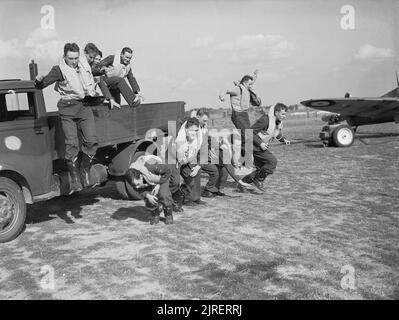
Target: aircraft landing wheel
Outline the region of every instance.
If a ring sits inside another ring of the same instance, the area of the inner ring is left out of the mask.
[[[349,126],[344,124],[337,127],[334,131],[332,135],[332,140],[334,144],[338,147],[348,147],[352,145],[354,141],[354,137],[355,135],[353,129]]]

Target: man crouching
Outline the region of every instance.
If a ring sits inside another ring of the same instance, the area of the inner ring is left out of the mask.
[[[171,189],[175,194],[175,190],[179,190],[180,179],[176,178],[171,165],[162,164],[162,160],[158,157],[153,155],[144,155],[139,157],[136,161],[131,164],[126,174],[127,182],[131,184],[142,196],[145,201],[145,205],[152,213],[150,224],[158,224],[160,219],[160,212],[163,210],[165,218],[165,224],[173,224],[173,199]]]

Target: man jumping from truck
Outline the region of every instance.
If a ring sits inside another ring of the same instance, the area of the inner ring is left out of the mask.
[[[253,149],[254,163],[256,167],[256,170],[244,177],[242,181],[249,184],[253,183],[259,190],[263,192],[265,191],[264,182],[267,176],[272,174],[276,168],[277,164],[277,159],[269,150],[269,143],[275,139],[289,146],[290,142],[282,133],[282,122],[285,118],[288,107],[282,103],[278,103],[272,106],[271,106],[267,114],[266,113],[255,122],[251,128],[253,131]]]
[[[129,106],[134,107],[140,105],[143,100],[143,97],[140,91],[140,88],[132,72],[131,61],[133,54],[133,50],[128,47],[124,47],[120,54],[110,55],[97,64],[95,70],[93,67],[93,76],[102,76],[101,78],[107,85],[116,103],[120,104],[121,102],[120,93],[124,97]],[[125,79],[126,77],[131,87],[131,89],[126,83]]]
[[[71,193],[82,190],[82,184],[87,187],[90,183],[89,176],[91,164],[98,148],[98,139],[96,133],[95,123],[92,111],[87,105],[88,98],[97,96],[95,89],[95,84],[91,69],[85,58],[79,57],[79,46],[75,43],[66,43],[64,47],[64,55],[60,60],[59,65],[53,66],[49,73],[45,76],[36,76],[35,85],[38,89],[42,89],[56,82],[54,89],[59,92],[61,98],[58,102],[57,105],[65,138],[65,159],[71,178]],[[82,133],[82,156],[78,162],[79,147],[78,130]]]
[[[252,86],[255,82],[258,74],[258,70],[255,70],[252,76],[248,75],[243,76],[239,82],[235,81],[234,83],[234,87],[229,88],[221,91],[219,95],[220,101],[225,101],[225,96],[228,95],[230,96],[230,101],[232,112],[231,119],[234,125],[237,129],[241,130],[241,155],[244,156],[245,154],[245,130],[251,127],[248,111],[251,104],[251,95],[250,91]],[[240,164],[235,164],[236,167]]]

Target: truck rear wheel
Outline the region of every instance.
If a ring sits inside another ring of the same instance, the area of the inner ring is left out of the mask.
[[[4,177],[0,177],[0,243],[7,242],[12,240],[16,238],[21,232],[24,226],[26,217],[26,206],[25,199],[22,192],[21,188],[12,180]]]
[[[121,197],[126,200],[141,200],[144,198],[123,178],[125,177],[121,177],[115,182],[116,188]],[[135,153],[133,157],[131,159],[131,163],[135,161],[139,156],[145,155],[145,151],[140,151]]]
[[[343,124],[339,126],[333,131],[332,138],[333,143],[338,147],[348,147],[352,145],[354,141],[354,132],[351,127],[345,124]]]

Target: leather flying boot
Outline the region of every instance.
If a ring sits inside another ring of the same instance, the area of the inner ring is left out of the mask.
[[[164,207],[165,223],[166,224],[173,224],[173,212],[172,207]]]
[[[173,200],[173,211],[176,212],[182,212],[184,211],[182,207],[184,200],[184,193],[180,190],[182,189],[178,189],[172,196]]]
[[[263,181],[260,181],[256,179],[255,180],[254,178],[253,183],[260,191],[264,192],[265,190],[265,188],[263,184]]]
[[[150,223],[151,225],[158,224],[160,220],[160,214],[161,208],[162,207],[158,206],[154,209],[156,210],[152,210],[151,215]]]
[[[90,185],[90,173],[91,165],[93,161],[94,156],[90,156],[82,152],[81,155],[80,164],[81,180],[84,187],[86,187]]]
[[[69,194],[80,191],[83,189],[79,178],[79,174],[77,162],[77,158],[73,159],[75,160],[67,160],[66,162],[70,177],[70,190]]]

